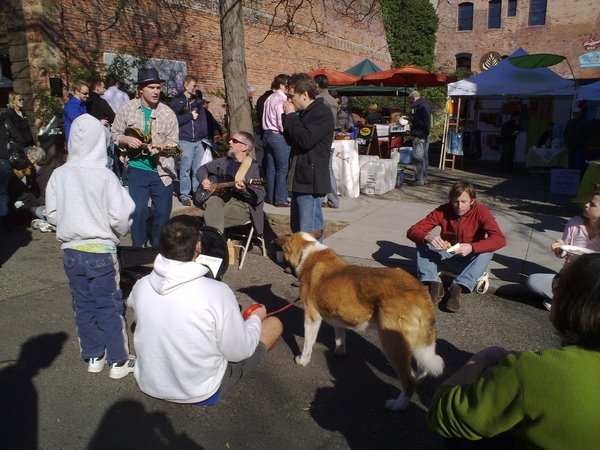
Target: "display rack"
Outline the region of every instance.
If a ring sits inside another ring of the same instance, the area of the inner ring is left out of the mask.
[[[460,131],[460,122],[461,98],[458,97],[456,108],[455,110],[454,105],[455,99],[448,99],[446,104],[444,126],[443,132],[441,154],[439,164],[439,169],[443,170],[447,168],[447,164],[450,163],[450,169],[454,170],[456,162],[462,155],[448,153],[448,146],[450,131],[454,131],[458,134]],[[462,158],[461,160],[461,167],[462,165]],[[454,115],[454,109],[456,112]]]

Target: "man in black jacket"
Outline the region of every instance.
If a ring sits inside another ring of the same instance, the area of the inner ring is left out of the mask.
[[[93,80],[90,84],[89,88],[90,90],[90,95],[87,104],[88,113],[101,121],[105,126],[113,123],[115,117],[115,113],[107,101],[101,97],[106,91],[104,82],[99,80]]]
[[[429,137],[431,126],[431,110],[429,104],[421,97],[419,92],[415,90],[409,94],[409,98],[413,105],[411,130],[413,153],[413,160],[415,168],[415,185],[423,185],[427,183],[428,153],[429,141]]]
[[[321,208],[321,198],[332,190],[329,175],[330,151],[333,140],[334,120],[330,110],[321,99],[317,99],[317,85],[313,78],[305,73],[292,74],[287,91],[293,97],[284,104],[283,122],[285,135],[291,147],[291,158],[287,181],[288,191],[292,193],[291,200],[290,224],[292,232],[322,232],[324,228],[323,214]]]

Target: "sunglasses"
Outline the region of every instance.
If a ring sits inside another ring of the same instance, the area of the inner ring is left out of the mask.
[[[244,142],[234,138],[231,138],[230,141],[234,143],[246,145],[244,146],[248,146],[248,144]]]

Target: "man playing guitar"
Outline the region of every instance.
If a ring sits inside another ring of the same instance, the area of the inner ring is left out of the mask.
[[[158,247],[160,231],[169,219],[172,207],[173,181],[176,177],[174,161],[171,157],[160,156],[160,147],[175,146],[180,135],[176,116],[169,107],[159,102],[162,81],[155,68],[139,68],[137,81],[139,97],[124,104],[118,111],[112,126],[113,139],[121,148],[138,149],[143,146],[145,151],[130,159],[127,168],[129,193],[136,205],[131,230],[133,247],[141,247],[146,245],[148,240],[146,224],[148,216],[148,200],[152,199],[152,208],[153,220],[150,241],[153,247]],[[134,128],[140,129],[143,136],[150,136],[149,143],[125,131]]]
[[[204,203],[205,210],[204,215],[205,224],[216,228],[223,232],[224,228],[242,225],[251,220],[258,235],[262,235],[264,230],[264,219],[263,210],[265,191],[263,186],[246,182],[247,179],[260,179],[260,171],[257,162],[249,156],[254,148],[254,138],[249,132],[236,132],[229,141],[229,148],[227,156],[212,161],[200,167],[195,175],[203,188],[197,191],[197,198],[209,191],[213,190],[215,183],[226,181],[235,181],[234,187],[216,192]]]

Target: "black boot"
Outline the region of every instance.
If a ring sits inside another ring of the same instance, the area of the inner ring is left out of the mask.
[[[442,299],[444,295],[444,287],[442,282],[432,281],[430,281],[428,287],[432,302],[434,306],[438,304]]]
[[[450,295],[444,306],[445,310],[452,313],[457,312],[460,308],[460,304],[459,299],[462,292],[461,286],[457,284],[451,284],[449,291]]]

